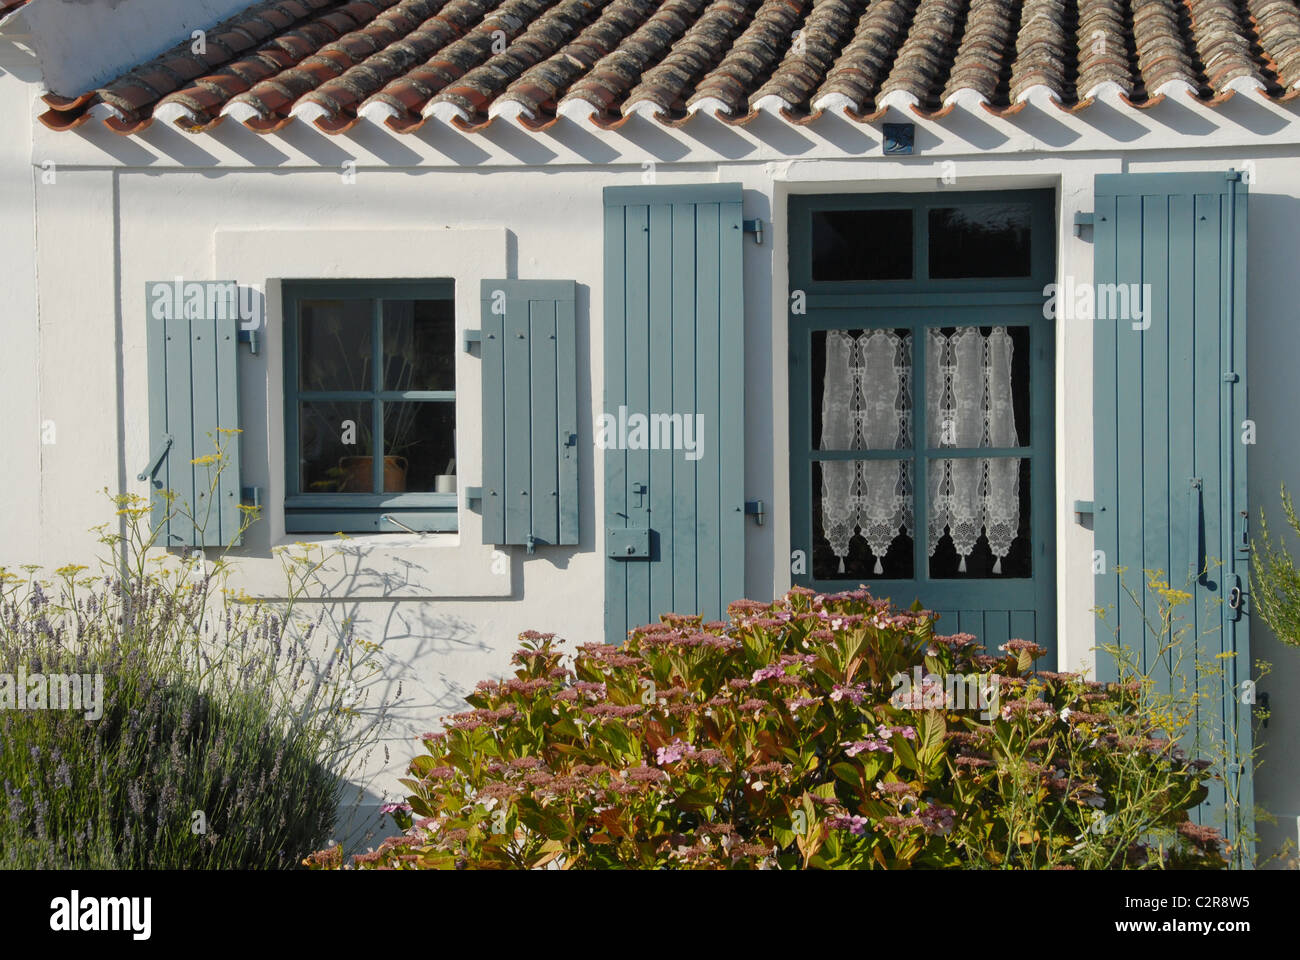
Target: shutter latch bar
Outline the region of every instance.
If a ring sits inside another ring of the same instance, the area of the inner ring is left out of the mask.
[[[172,435],[168,434],[164,436],[162,445],[153,456],[149,464],[142,472],[137,475],[137,480],[144,481],[151,479],[160,467],[162,462],[174,441]]]
[[[410,533],[423,536],[425,532],[416,530],[398,520],[390,514],[382,514],[381,518]]]

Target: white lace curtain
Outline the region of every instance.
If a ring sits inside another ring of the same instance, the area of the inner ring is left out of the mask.
[[[876,450],[910,447],[911,401],[910,394],[911,338],[888,330],[872,330],[856,336],[843,331],[828,331],[821,443],[822,450]],[[876,557],[875,574],[884,573],[881,559],[901,530],[910,536],[913,524],[911,484],[907,460],[822,461],[823,529],[826,537],[839,561],[839,573],[845,573],[844,562],[853,535],[861,534]]]
[[[821,450],[883,450],[909,447],[911,424],[911,337],[888,330],[874,330],[855,336],[844,331],[827,332]],[[926,393],[927,446],[965,448],[1014,446],[1018,444],[1011,383],[1012,341],[1005,327],[994,327],[987,336],[974,327],[960,327],[950,336],[932,328],[926,331]],[[941,538],[948,532],[959,555],[961,572],[982,532],[995,556],[994,573],[999,572],[1019,528],[1019,458],[960,458],[932,462],[928,478],[928,554],[932,557]],[[907,460],[823,461],[822,465],[823,531],[843,571],[853,535],[862,535],[876,558],[874,573],[883,574],[882,558],[898,535],[913,535],[912,485]]]

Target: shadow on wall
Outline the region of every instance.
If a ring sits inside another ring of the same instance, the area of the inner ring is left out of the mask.
[[[1268,192],[1270,172],[1281,171],[1284,160],[1263,166],[1250,190],[1249,215],[1247,338],[1248,411],[1256,424],[1258,443],[1248,447],[1248,479],[1252,526],[1257,526],[1260,510],[1264,511],[1275,535],[1287,531],[1278,493],[1284,482],[1292,493],[1300,493],[1300,444],[1295,419],[1295,370],[1300,367],[1300,351],[1296,337],[1297,313],[1294,252],[1300,248],[1300,198]],[[1275,824],[1259,823],[1261,858],[1274,854],[1289,840],[1293,852],[1300,839],[1300,762],[1291,746],[1300,736],[1300,710],[1291,691],[1300,688],[1300,649],[1280,643],[1258,616],[1251,619],[1251,651],[1254,659],[1270,662],[1273,672],[1260,684],[1260,692],[1270,694],[1270,725],[1256,734],[1262,746],[1255,781],[1257,804],[1279,821]],[[1292,536],[1287,542],[1294,556],[1300,545]]]

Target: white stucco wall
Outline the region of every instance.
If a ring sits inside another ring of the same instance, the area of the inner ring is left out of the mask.
[[[285,536],[282,488],[279,280],[342,277],[451,277],[457,282],[458,326],[478,327],[478,281],[485,276],[574,279],[578,284],[579,402],[594,415],[602,411],[602,186],[639,183],[741,181],[745,189],[745,216],[766,221],[763,246],[745,239],[746,494],[768,504],[768,523],[747,525],[746,593],[767,599],[789,587],[788,409],[786,408],[786,198],[797,193],[1052,188],[1057,192],[1058,278],[1091,279],[1092,243],[1072,236],[1074,212],[1092,210],[1092,182],[1098,172],[1226,169],[1252,160],[1248,380],[1260,444],[1250,451],[1252,505],[1276,515],[1276,492],[1283,480],[1300,487],[1300,444],[1295,443],[1293,371],[1298,367],[1296,252],[1300,250],[1300,114],[1243,95],[1214,111],[1171,102],[1146,112],[1102,103],[1077,116],[1031,106],[1010,121],[960,109],[941,123],[891,116],[890,120],[918,122],[918,156],[897,160],[880,157],[880,129],[829,119],[813,128],[767,118],[748,128],[732,128],[702,117],[675,131],[636,118],[615,132],[562,123],[541,135],[499,121],[485,135],[467,135],[433,124],[409,138],[366,126],[332,139],[301,123],[261,138],[232,122],[197,138],[156,124],[143,137],[121,138],[92,123],[69,135],[37,128],[31,142],[5,142],[0,262],[5,270],[9,349],[4,350],[7,468],[19,507],[0,525],[0,564],[32,560],[51,566],[82,557],[95,545],[85,530],[107,518],[97,489],[145,492],[134,477],[149,456],[144,338],[145,282],[179,276],[262,285],[268,313],[261,354],[250,358],[241,347],[244,483],[263,486],[266,517],[243,548],[242,583],[252,594],[275,595],[280,565],[269,557],[270,547],[299,539],[314,539],[347,550],[330,573],[337,616],[353,616],[384,644],[392,689],[404,685],[391,752],[375,790],[391,788],[410,743],[401,739],[460,706],[459,698],[485,676],[503,673],[522,629],[552,630],[579,641],[600,640],[602,559],[596,519],[604,515],[590,416],[580,424],[581,544],[576,549],[512,550],[508,575],[492,573],[491,548],[478,543],[478,515],[461,507],[459,534],[329,539]],[[1058,637],[1061,669],[1093,664],[1092,532],[1075,523],[1071,503],[1091,498],[1092,326],[1084,320],[1057,324],[1056,483]],[[1300,720],[1283,693],[1300,678],[1300,654],[1278,648],[1256,624],[1255,655],[1274,661],[1272,740],[1283,745],[1300,730]],[[1293,836],[1300,811],[1296,761],[1273,747],[1258,774],[1259,801],[1285,819],[1277,835]],[[477,484],[478,359],[458,352],[458,450],[462,486]],[[29,131],[33,87],[0,76],[0,120]],[[58,442],[42,447],[32,424],[53,419]],[[43,163],[54,162],[58,182],[40,182]]]

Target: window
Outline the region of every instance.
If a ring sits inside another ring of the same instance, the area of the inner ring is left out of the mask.
[[[394,532],[455,530],[457,497],[454,284],[448,281],[333,282],[285,284],[286,484],[286,530],[290,532]]]

